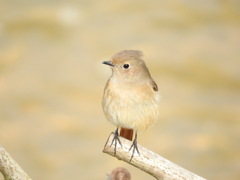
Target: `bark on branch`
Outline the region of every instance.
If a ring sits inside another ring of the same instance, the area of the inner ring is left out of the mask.
[[[0,145],[0,171],[3,175],[5,180],[31,180],[30,178],[22,169],[15,161],[5,149]]]
[[[126,139],[119,137],[122,144],[122,146],[118,144],[117,147],[117,152],[115,156],[115,157],[128,163],[138,168],[155,177],[156,179],[161,180],[207,180],[181,167],[151,151],[143,147],[138,144],[138,148],[140,153],[140,156],[136,151],[133,158],[130,163],[129,161],[130,159],[132,154],[132,150],[130,153],[129,150],[132,143],[132,142]],[[111,147],[112,140],[114,136],[113,132],[109,137],[103,150],[103,152],[108,154],[114,156],[114,143]]]

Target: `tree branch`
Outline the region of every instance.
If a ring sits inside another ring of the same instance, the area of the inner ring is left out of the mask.
[[[139,148],[140,156],[135,150],[135,153],[133,158],[130,163],[129,161],[130,159],[132,154],[132,150],[130,153],[129,150],[132,143],[132,142],[126,139],[119,137],[122,144],[122,146],[118,144],[117,147],[117,152],[115,156],[115,157],[128,163],[138,168],[155,177],[156,179],[161,180],[207,180],[203,178],[179,166],[147,149],[139,145],[138,146],[138,150]],[[107,141],[103,150],[103,152],[108,154],[114,156],[114,143],[111,147],[112,140],[114,136],[114,133],[111,133]]]
[[[30,178],[22,169],[12,158],[8,152],[0,145],[0,171],[3,175],[5,180],[31,180]]]

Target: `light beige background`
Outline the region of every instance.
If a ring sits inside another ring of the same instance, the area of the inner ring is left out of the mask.
[[[135,49],[142,50],[145,55],[145,60],[155,80],[158,84],[162,97],[159,121],[149,130],[139,134],[139,143],[170,160],[202,176],[213,180],[240,179],[240,52],[240,2],[236,0],[227,1],[213,0],[193,1],[189,0],[173,1],[140,0],[94,1],[84,0],[64,1],[1,0],[0,7],[0,143],[15,159],[34,180],[51,180],[84,179],[94,180],[105,179],[107,174],[116,167],[122,166],[128,169],[132,175],[132,179],[144,180],[154,178],[129,165],[102,153],[102,149],[109,134],[116,128],[107,122],[102,112],[101,105],[101,99],[103,88],[111,72],[108,67],[101,64],[102,60],[107,60],[118,51],[125,49]]]

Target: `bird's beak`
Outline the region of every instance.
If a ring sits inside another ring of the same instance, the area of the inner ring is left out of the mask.
[[[114,66],[111,61],[103,61],[102,63],[113,67]]]

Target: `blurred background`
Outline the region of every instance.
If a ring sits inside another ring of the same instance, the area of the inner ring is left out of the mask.
[[[89,179],[94,180],[105,179],[112,169],[121,166],[129,170],[133,179],[144,180],[154,178],[138,169],[101,152],[110,132],[115,130],[115,126],[106,121],[101,106],[101,98],[105,84],[111,73],[110,68],[101,64],[102,60],[107,60],[118,51],[126,49],[135,49],[144,51],[144,59],[159,87],[162,97],[159,121],[151,128],[145,132],[140,133],[138,139],[139,144],[157,153],[175,163],[199,175],[211,180],[240,179],[240,42],[240,0],[205,0],[201,1],[181,0],[164,1],[148,0],[128,0],[104,1],[75,0],[70,1],[24,0],[1,0],[0,11],[0,143],[14,158],[29,175],[33,179],[55,180],[78,179]]]

